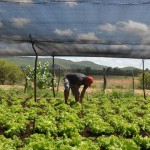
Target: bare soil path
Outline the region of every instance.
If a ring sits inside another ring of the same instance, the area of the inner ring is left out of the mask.
[[[6,90],[15,89],[24,89],[24,86],[18,85],[0,85],[0,89]],[[91,87],[92,88],[88,88],[86,92],[89,93],[98,92],[102,91],[100,89]],[[135,89],[134,93],[135,92],[137,94],[143,94],[143,90],[141,89]],[[59,86],[59,90],[63,92],[64,88],[62,85],[60,88]],[[149,95],[150,95],[150,90],[146,90],[146,94]],[[106,92],[110,92],[113,90],[111,89],[106,89]],[[82,90],[82,87],[81,88]]]

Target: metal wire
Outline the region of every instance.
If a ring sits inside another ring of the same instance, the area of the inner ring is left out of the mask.
[[[111,5],[145,5],[150,4],[150,1],[149,0],[144,2],[131,2],[133,1],[129,2],[120,2],[122,1],[118,2],[112,2],[114,1],[107,2],[104,0],[39,0],[37,3],[37,0],[35,2],[34,0],[30,2],[27,2],[19,0],[12,1],[10,0],[1,0],[0,2],[14,3],[21,4],[40,4],[55,3],[74,3],[72,2],[77,3],[85,3],[96,4]]]

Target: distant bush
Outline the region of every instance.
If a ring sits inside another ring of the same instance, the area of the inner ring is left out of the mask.
[[[9,84],[16,84],[14,83],[19,82],[23,80],[23,73],[19,67],[15,64],[11,62],[4,59],[0,59],[0,84],[3,85],[7,82]]]
[[[144,81],[145,89],[150,89],[150,72],[145,72],[144,79],[145,77]],[[138,78],[140,83],[139,86],[139,88],[142,88],[143,82],[143,74],[141,74],[143,73],[139,74]]]

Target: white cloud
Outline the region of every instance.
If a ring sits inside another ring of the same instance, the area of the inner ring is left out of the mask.
[[[0,28],[4,27],[3,26],[3,24],[0,20]]]
[[[30,20],[25,18],[13,18],[12,21],[12,25],[17,28],[20,28],[25,26],[29,24],[30,22]]]
[[[63,2],[70,7],[78,6],[77,5],[77,0],[61,0],[59,1]],[[57,1],[58,0],[56,0],[56,1]]]
[[[72,30],[68,29],[64,30],[55,29],[54,32],[56,34],[62,36],[71,36],[73,34]]]
[[[109,23],[107,23],[103,25],[98,26],[98,29],[103,31],[110,32],[116,32],[114,31],[118,32],[122,31],[132,34],[140,35],[143,34],[141,35],[145,34],[144,35],[148,33],[150,30],[149,26],[146,25],[146,24],[138,22],[135,22],[131,20],[126,21],[128,22],[122,21],[123,22],[118,22],[114,25],[113,25]]]
[[[6,0],[9,2],[13,2],[26,3],[31,3],[33,1],[31,0]]]
[[[149,45],[150,41],[150,26],[149,26],[145,24],[140,22],[137,22],[130,20],[127,21],[117,22],[117,23],[113,25],[114,24],[107,23],[103,25],[98,26],[98,28],[100,31],[104,31],[110,33],[115,33],[113,34],[119,33],[124,34],[124,33],[129,35],[127,36],[136,36],[136,37],[141,39],[141,43],[138,44],[144,44],[148,43]]]
[[[71,7],[77,6],[77,2],[67,2],[65,3]]]
[[[88,41],[93,40],[99,40],[98,37],[96,37],[95,33],[89,32],[90,33],[79,34],[78,36],[78,40],[90,40]]]
[[[116,25],[117,29],[119,29],[128,33],[138,35],[145,35],[150,31],[149,27],[145,24],[139,22],[135,22],[130,20],[127,22],[118,22]]]
[[[116,30],[116,26],[114,25],[109,24],[111,23],[105,23],[107,24],[98,26],[98,29],[103,31],[110,32],[115,32]]]

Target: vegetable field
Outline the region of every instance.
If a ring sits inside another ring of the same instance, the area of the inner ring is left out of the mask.
[[[68,104],[64,104],[63,92],[57,93],[56,97],[54,98],[51,90],[41,90],[37,92],[37,102],[34,102],[33,90],[25,94],[21,89],[16,90],[12,89],[13,90],[0,90],[0,150],[72,150],[146,150],[150,149],[150,99],[149,97],[145,100],[142,95],[134,95],[131,91],[122,92],[117,90],[104,94],[98,92],[94,93],[88,93],[84,98],[82,104],[74,102],[74,98],[71,96]]]

